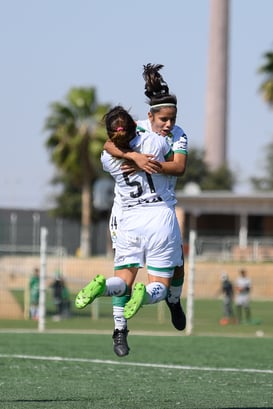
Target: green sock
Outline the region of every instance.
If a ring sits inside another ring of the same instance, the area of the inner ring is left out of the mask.
[[[120,330],[127,329],[127,321],[124,316],[124,308],[125,304],[129,301],[130,297],[130,295],[125,294],[127,295],[119,296],[114,296],[112,297],[113,311],[114,324],[114,328]]]

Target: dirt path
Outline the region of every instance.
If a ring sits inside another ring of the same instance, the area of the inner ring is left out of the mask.
[[[2,290],[1,288],[0,293],[0,319],[23,319],[23,312],[11,293],[7,290]]]

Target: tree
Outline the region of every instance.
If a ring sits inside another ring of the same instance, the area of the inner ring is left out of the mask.
[[[50,209],[49,213],[56,218],[62,218],[71,220],[80,223],[81,221],[81,189],[71,182],[69,178],[64,175],[57,175],[50,181],[54,185],[59,185],[63,188],[59,193],[54,196],[55,204],[56,204],[54,208]],[[93,214],[93,211],[90,213]]]
[[[270,143],[264,147],[265,155],[265,159],[261,167],[264,171],[265,176],[261,177],[252,177],[251,176],[250,181],[254,189],[260,191],[273,191],[273,143]]]
[[[269,143],[269,144],[265,146],[265,159],[262,166],[265,176],[261,177],[251,177],[250,181],[252,185],[255,190],[264,191],[273,191],[273,143]],[[262,74],[264,76],[264,80],[261,85],[259,89],[266,103],[268,103],[271,108],[273,107],[273,51],[270,51],[263,54],[265,61],[263,65],[258,69],[258,73]]]
[[[202,190],[221,190],[232,191],[235,184],[236,180],[234,173],[225,165],[221,165],[221,166],[214,170],[209,172],[209,174],[202,180],[201,187]]]
[[[224,165],[214,170],[210,170],[208,165],[205,161],[204,156],[204,151],[200,149],[195,148],[191,148],[188,153],[187,169],[183,177],[178,178],[177,183],[177,189],[183,189],[187,183],[195,183],[199,186],[201,190],[232,190],[235,183],[235,177],[231,171]]]
[[[50,153],[52,162],[56,165],[59,175],[70,184],[81,191],[81,235],[80,246],[81,254],[84,258],[90,255],[90,230],[92,194],[92,184],[95,180],[97,176],[98,162],[104,143],[107,137],[106,132],[101,120],[111,106],[107,104],[102,105],[97,103],[96,91],[94,87],[86,88],[79,88],[73,87],[68,93],[65,99],[65,103],[53,102],[50,106],[51,111],[45,122],[45,130],[49,132],[49,136],[46,142],[46,146]]]
[[[270,107],[273,107],[273,51],[268,51],[270,52],[266,52],[263,56],[265,60],[265,63],[257,70],[260,74],[264,75],[264,80],[261,85],[259,89],[266,103],[268,103]]]

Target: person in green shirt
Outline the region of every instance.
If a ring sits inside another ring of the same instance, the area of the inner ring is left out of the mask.
[[[29,286],[30,296],[30,318],[36,320],[38,319],[39,305],[39,289],[40,279],[39,270],[36,266],[36,268],[34,268],[33,273],[30,278]]]

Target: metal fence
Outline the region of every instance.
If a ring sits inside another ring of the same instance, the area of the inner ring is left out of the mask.
[[[39,252],[40,240],[40,231],[41,227],[46,227],[48,231],[48,244],[51,248],[56,247],[63,247],[68,254],[72,255],[76,254],[80,246],[81,227],[79,222],[67,220],[51,217],[48,211],[18,210],[4,209],[0,209],[0,244],[2,254],[5,250],[9,254],[16,254],[19,252],[23,254],[37,254],[37,248]],[[106,213],[90,226],[90,238],[91,236],[90,249],[92,255],[105,254],[109,246],[108,221],[109,217]]]
[[[56,272],[63,276],[70,291],[76,293],[91,277],[93,268],[93,274],[102,273],[106,275],[113,275],[113,258],[105,256],[98,259],[82,259],[70,256],[64,246],[50,246],[48,242],[48,231],[44,226],[39,233],[35,233],[36,241],[31,245],[20,245],[15,242],[0,245],[0,318],[13,318],[29,319],[29,286],[30,276],[36,266],[40,270],[39,328],[42,332],[45,326],[46,303],[46,295]],[[273,238],[249,238],[247,247],[241,248],[237,238],[233,237],[195,237],[190,249],[185,242],[185,259],[187,264],[184,297],[187,296],[189,305],[191,305],[194,297],[211,298],[216,292],[221,271],[228,268],[228,263],[231,264],[231,274],[235,274],[234,263],[252,263],[251,274],[255,276],[254,297],[267,299],[273,296],[270,291],[273,286]],[[23,294],[23,309],[14,295],[15,291]],[[98,304],[94,304],[93,314],[98,317],[99,313]],[[268,263],[259,267],[255,269],[257,263]],[[194,251],[194,261],[190,256]]]
[[[273,262],[273,238],[257,238],[253,237],[248,239],[247,245],[243,247],[240,246],[239,241],[237,237],[198,237],[196,241],[196,254],[198,259],[203,260],[228,261],[266,262]]]

